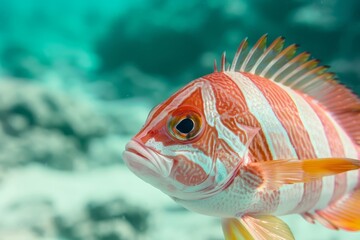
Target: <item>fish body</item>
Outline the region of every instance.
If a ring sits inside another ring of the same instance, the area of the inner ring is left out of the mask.
[[[284,38],[278,38],[266,48],[266,36],[262,36],[252,49],[247,50],[247,40],[242,41],[231,65],[226,67],[225,54],[222,59],[221,69],[191,82],[152,110],[143,128],[127,145],[123,157],[130,169],[138,176],[161,190],[186,208],[206,215],[217,216],[223,219],[223,228],[226,239],[293,239],[291,231],[277,216],[298,213],[311,223],[317,221],[329,228],[355,231],[360,230],[360,146],[360,101],[355,95],[334,80],[334,75],[326,71],[326,67],[318,66],[318,60],[309,60],[310,54],[304,53],[294,56],[298,46],[291,45],[283,50]]]
[[[246,169],[246,162],[272,161],[279,159],[298,159],[329,158],[334,157],[359,158],[359,148],[332,117],[332,116],[319,106],[313,103],[311,98],[263,78],[247,73],[239,73],[221,72],[206,76],[201,79],[210,88],[204,88],[214,94],[216,100],[228,103],[222,111],[220,105],[215,108],[220,110],[219,115],[233,111],[232,115],[224,117],[217,127],[218,129],[227,128],[237,137],[246,139],[246,134],[236,125],[247,126],[259,130],[247,147],[248,151],[244,157],[244,168],[239,168],[239,173],[226,190],[212,197],[198,201],[177,201],[191,209],[209,215],[208,209],[212,209],[211,214],[221,217],[237,217],[246,214],[267,214],[283,215],[295,213],[308,213],[325,208],[330,202],[335,202],[348,193],[352,192],[358,185],[359,170],[355,170],[332,176],[327,176],[315,181],[281,186],[278,190],[260,189],[256,186],[263,181]],[[234,151],[240,153],[245,146],[229,146]],[[219,86],[219,81],[223,82],[223,86]],[[244,198],[241,202],[237,196]]]

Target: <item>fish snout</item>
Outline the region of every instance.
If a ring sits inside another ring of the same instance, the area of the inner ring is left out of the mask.
[[[142,171],[146,169],[150,170],[153,174],[159,175],[162,177],[168,177],[170,174],[173,165],[173,161],[167,157],[162,155],[156,151],[137,141],[133,139],[125,146],[125,150],[123,153],[123,159],[130,169],[135,172]]]

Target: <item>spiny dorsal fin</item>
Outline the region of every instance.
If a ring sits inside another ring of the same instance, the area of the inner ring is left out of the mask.
[[[231,69],[229,70],[234,71],[235,71],[236,65],[238,61],[240,56],[245,48],[246,50],[248,46],[248,42],[246,37],[240,44],[238,49],[234,57],[233,61],[231,65]]]
[[[221,71],[238,71],[251,73],[266,78],[284,85],[310,96],[318,101],[330,113],[352,138],[357,145],[360,145],[360,102],[359,98],[344,86],[337,82],[334,73],[327,72],[328,67],[319,65],[319,60],[311,58],[309,52],[303,52],[297,55],[296,54],[299,45],[294,44],[289,46],[284,49],[284,37],[276,38],[268,47],[266,46],[267,36],[265,33],[250,50],[248,47],[248,42],[245,38],[241,43],[235,55],[230,68],[225,69],[226,60],[223,54],[221,66]]]
[[[225,67],[226,64],[226,52],[223,52],[221,60],[221,67],[220,68],[221,72],[224,72],[225,70],[226,65]]]
[[[214,71],[214,72],[218,72],[216,59],[214,59],[214,65],[213,63]]]

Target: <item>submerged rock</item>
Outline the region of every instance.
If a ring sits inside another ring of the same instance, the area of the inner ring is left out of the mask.
[[[107,134],[106,121],[91,104],[66,94],[50,90],[38,85],[31,84],[21,81],[4,81],[0,83],[0,137],[1,141],[0,148],[1,153],[0,160],[0,165],[10,167],[36,162],[52,167],[60,169],[78,169],[86,167],[88,147],[91,140],[103,137]]]
[[[60,238],[79,240],[81,239],[96,240],[131,240],[136,239],[147,230],[148,212],[145,210],[127,203],[124,199],[114,199],[103,202],[89,202],[79,217],[71,220],[65,217],[58,219],[57,224]]]
[[[57,213],[56,209],[52,203],[44,198],[35,198],[33,199],[22,199],[8,207],[7,212],[7,218],[0,219],[0,238],[10,240],[29,240],[36,239],[40,240],[51,239],[82,240],[82,239],[93,240],[136,240],[147,231],[148,212],[147,211],[132,205],[121,199],[117,199],[101,202],[89,202],[87,207],[76,212],[69,214]]]
[[[52,239],[57,236],[57,228],[55,222],[56,213],[54,207],[51,202],[50,202],[44,198],[33,198],[31,199],[22,199],[12,203],[6,210],[6,213],[2,212],[2,216],[7,216],[0,219],[0,238],[10,240],[33,240]]]
[[[77,170],[112,164],[121,164],[121,155],[124,145],[143,123],[150,106],[137,101],[118,101],[106,102],[96,101],[84,96],[75,96],[59,91],[50,90],[44,86],[17,80],[7,81],[0,81],[0,153],[0,168],[23,167],[34,162],[39,163],[51,168],[66,170]]]
[[[138,232],[146,232],[148,225],[147,221],[148,217],[148,213],[144,210],[136,206],[132,206],[128,204],[122,199],[116,199],[103,203],[90,202],[87,207],[87,212],[89,216],[93,221],[100,222],[105,220],[118,219],[124,219],[131,224],[132,228],[133,228]]]

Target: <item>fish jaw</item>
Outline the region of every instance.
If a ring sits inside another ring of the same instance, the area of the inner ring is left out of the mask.
[[[142,174],[149,175],[155,177],[165,178],[169,176],[171,172],[173,165],[173,161],[170,159],[162,155],[147,147],[143,144],[133,139],[126,145],[126,146],[122,156],[125,162],[131,171],[132,171],[137,175],[142,178],[145,176]]]

